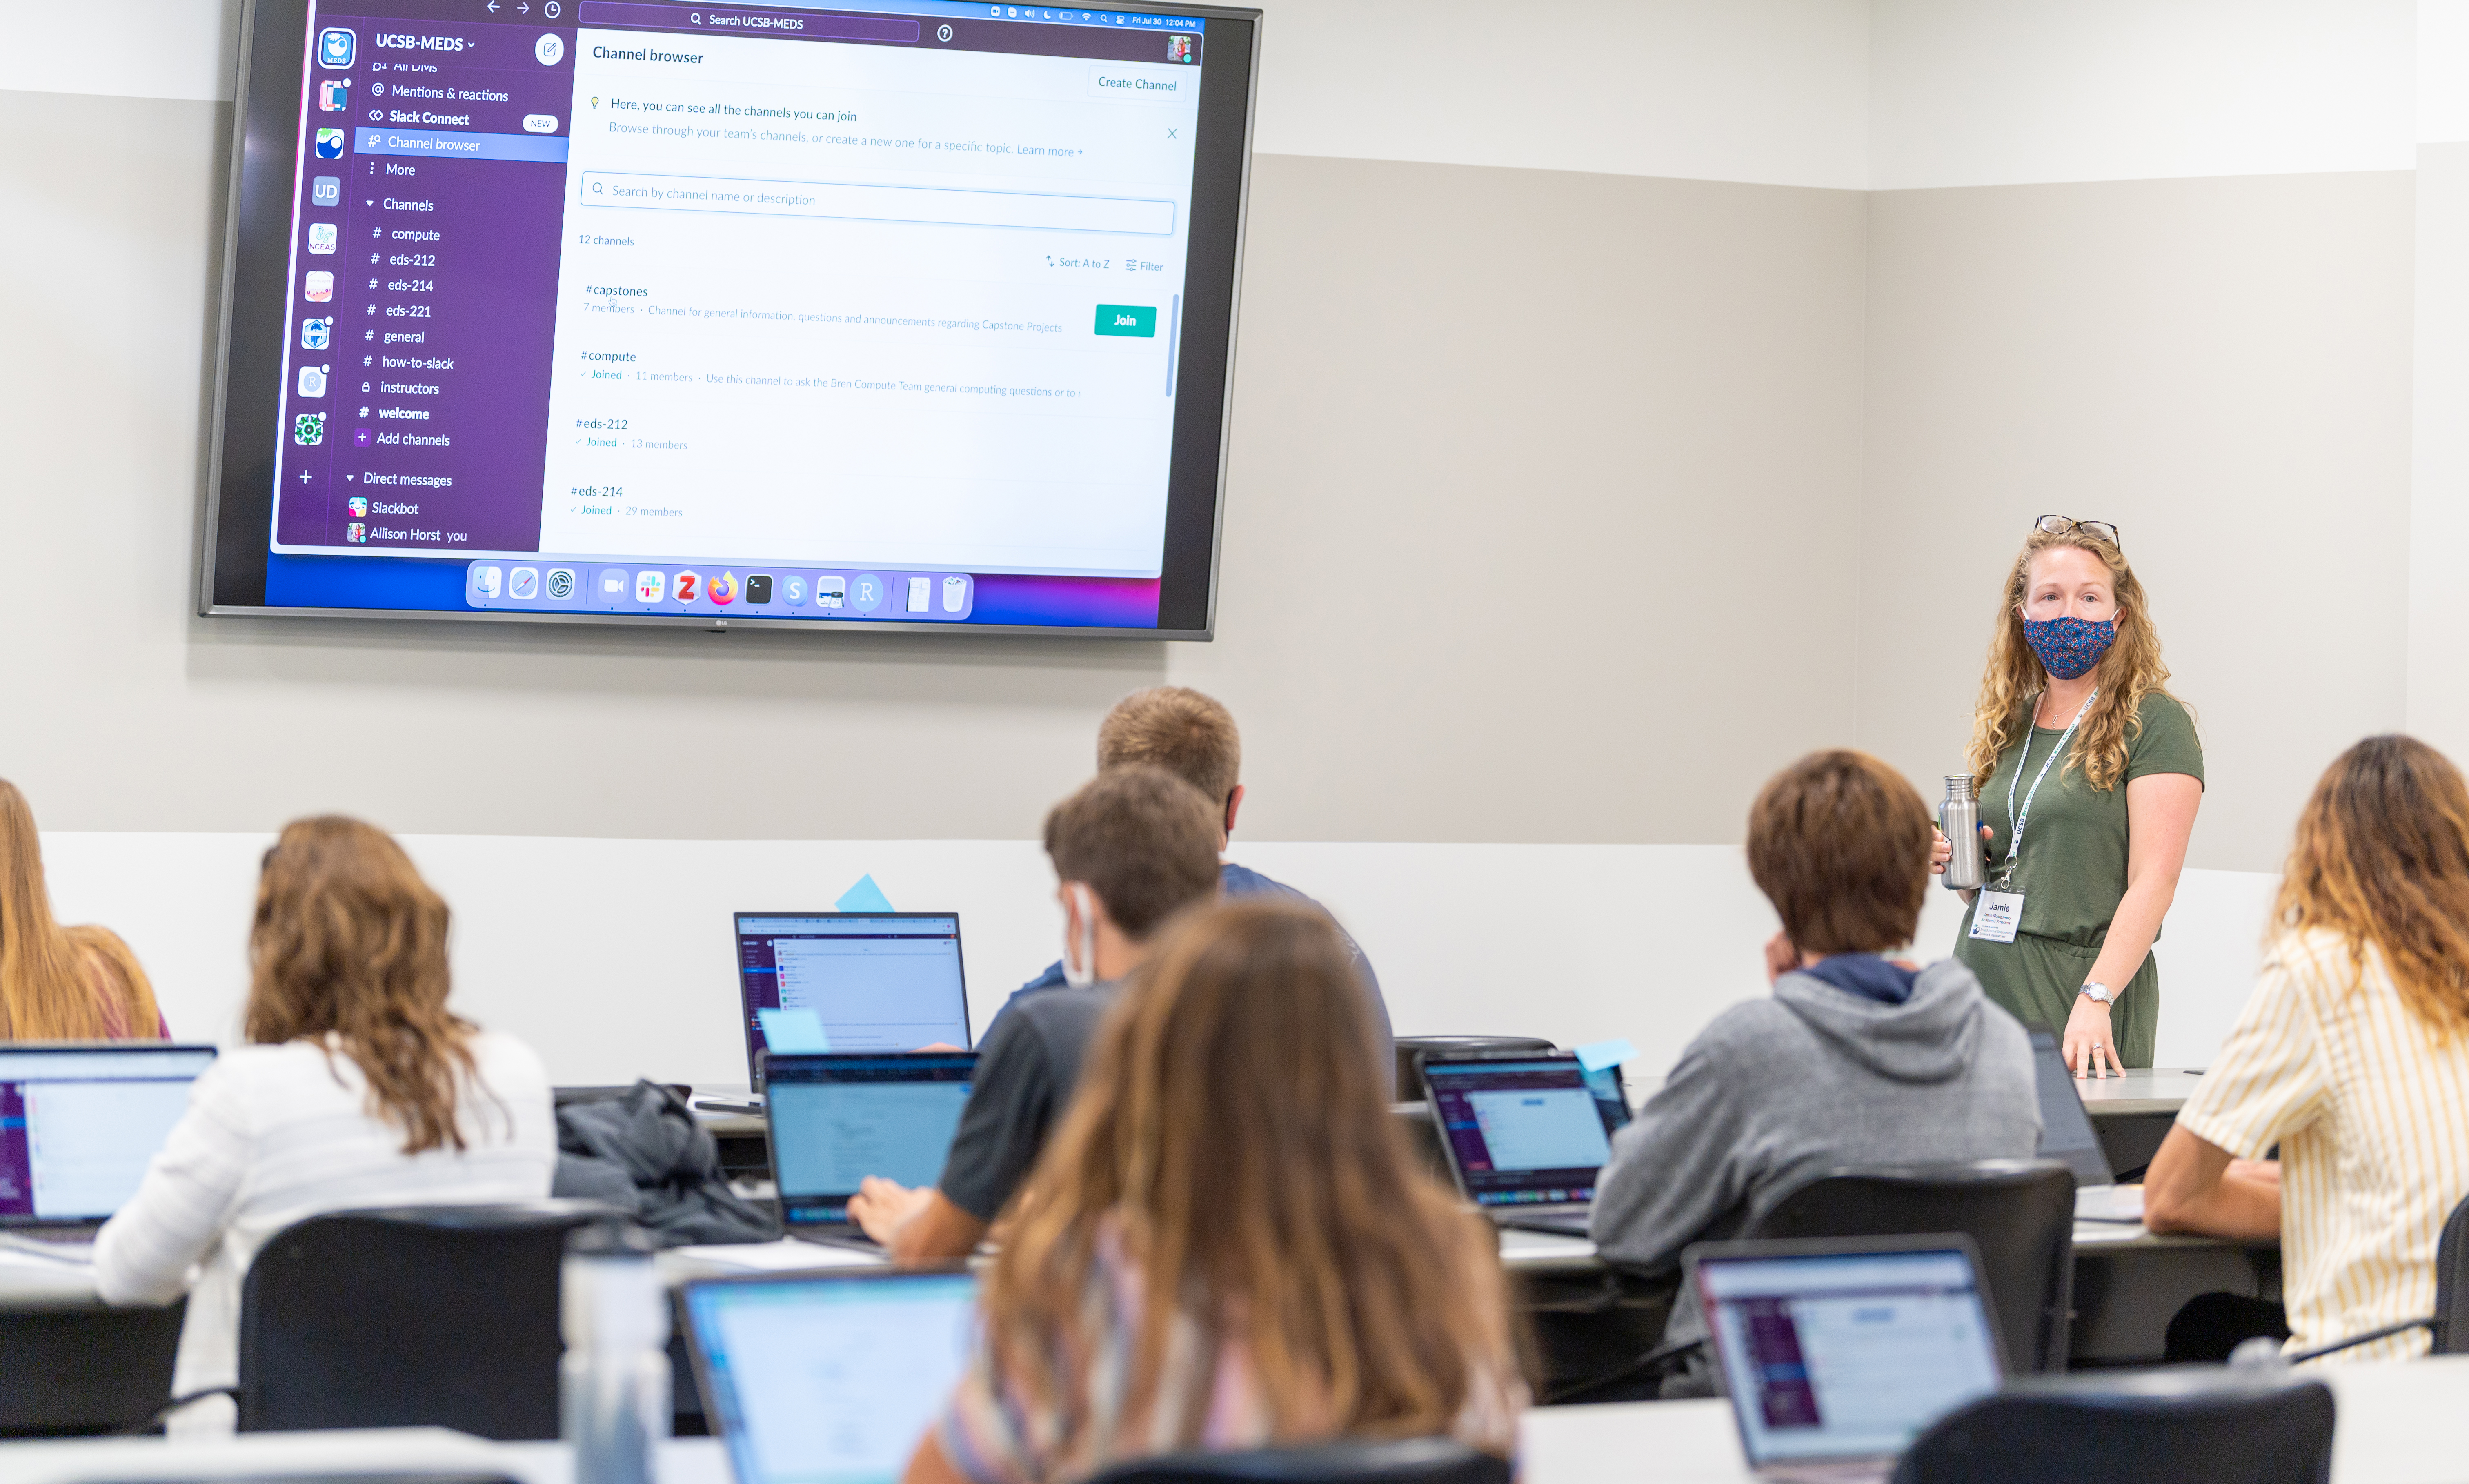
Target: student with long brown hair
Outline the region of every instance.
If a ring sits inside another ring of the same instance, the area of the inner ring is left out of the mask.
[[[0,778],[0,1041],[153,1038],[165,1033],[150,982],[127,945],[108,930],[93,925],[60,928],[53,916],[34,814],[20,790]]]
[[[2066,1061],[2081,1077],[2153,1064],[2158,1017],[2159,973],[2153,950],[2179,882],[2204,789],[2203,754],[2188,708],[2172,694],[2149,599],[2110,523],[2053,515],[2039,519],[2003,582],[1967,753],[1987,845],[1985,891],[1970,892],[1954,955],[1976,975],[1991,1000],[2027,1025],[2058,1035]],[[1939,870],[1951,848],[1979,849],[1979,842],[1948,843],[1939,838]]]
[[[2146,1179],[2145,1222],[2153,1229],[2281,1241],[2287,1330],[2295,1348],[2326,1344],[2433,1312],[2438,1236],[2449,1212],[2469,1194],[2469,783],[2441,754],[2408,736],[2379,736],[2358,743],[2330,766],[2304,809],[2284,874],[2263,973],[2250,1000],[2152,1163]],[[2342,1360],[2407,1357],[2428,1350],[2428,1334],[2415,1331],[2338,1353]],[[2260,1162],[2276,1143],[2279,1161]]]
[[[327,816],[288,824],[264,862],[250,943],[252,982],[243,1023],[248,1045],[226,1053],[194,1083],[190,1105],[128,1204],[99,1233],[95,1255],[98,1288],[107,1303],[158,1305],[190,1293],[173,1380],[175,1398],[236,1384],[238,1307],[244,1275],[258,1249],[280,1229],[321,1212],[383,1205],[492,1203],[547,1196],[557,1151],[549,1086],[540,1059],[514,1038],[483,1031],[449,1010],[448,909],[391,837],[359,821]],[[236,1416],[227,1398],[212,1397],[175,1414],[174,1432],[229,1431]]]
[[[1507,1456],[1526,1400],[1492,1232],[1419,1171],[1389,1114],[1376,1064],[1376,1038],[1348,945],[1327,916],[1303,906],[1254,899],[1200,910],[1168,932],[1107,1019],[1071,1113],[1037,1167],[985,1286],[979,1359],[908,1468],[908,1484],[1066,1484],[1129,1459],[1169,1451],[1444,1434]]]

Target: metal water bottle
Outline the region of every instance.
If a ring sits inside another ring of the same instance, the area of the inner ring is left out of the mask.
[[[1938,813],[1939,828],[1952,846],[1952,854],[1941,878],[1948,890],[1972,890],[1980,888],[1984,881],[1984,863],[1979,832],[1979,813],[1972,776],[1946,776],[1947,794]]]
[[[561,1275],[561,1326],[565,1347],[561,1369],[562,1435],[572,1447],[575,1484],[652,1484],[655,1442],[669,1435],[673,1399],[671,1368],[666,1350],[670,1329],[667,1294],[654,1268],[652,1240],[637,1225],[614,1220],[579,1228],[568,1236]]]

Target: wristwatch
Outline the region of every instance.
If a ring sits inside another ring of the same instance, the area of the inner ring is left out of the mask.
[[[2108,986],[2096,981],[2086,981],[2078,992],[2083,996],[2104,1005],[2112,1004],[2115,995]]]

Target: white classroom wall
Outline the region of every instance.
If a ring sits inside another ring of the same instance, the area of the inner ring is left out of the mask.
[[[0,694],[73,694],[74,707],[0,708],[0,769],[36,800],[61,913],[118,926],[139,946],[183,1035],[230,1031],[254,860],[283,818],[335,808],[397,827],[457,909],[458,1003],[541,1045],[560,1080],[739,1079],[726,917],[732,908],[817,908],[870,870],[901,907],[960,910],[977,1016],[1051,958],[1058,926],[1033,834],[1040,812],[1085,773],[1095,719],[1125,689],[1180,681],[1223,694],[1245,721],[1254,798],[1234,855],[1323,897],[1379,964],[1399,1031],[1628,1036],[1655,1072],[1721,1006],[1762,990],[1756,949],[1773,923],[1740,865],[1738,835],[1756,780],[1811,746],[1860,744],[1927,782],[1959,754],[1991,590],[2018,522],[2047,506],[2117,521],[2151,571],[2179,684],[2204,719],[2214,787],[2164,943],[2163,1061],[2204,1061],[2250,984],[2273,868],[2305,784],[2345,739],[2405,724],[2469,756],[2468,571],[2469,447],[2452,406],[2468,380],[2469,127],[2469,6],[2384,0],[1602,0],[1555,12],[1595,38],[1574,57],[1559,33],[1500,34],[1501,7],[1464,0],[1301,0],[1269,6],[1219,640],[1211,646],[982,640],[922,644],[194,619],[188,606],[238,4],[166,0],[104,52],[57,10],[17,7],[0,60],[0,197],[25,209],[0,247],[0,313],[27,348],[0,366],[0,543],[20,550],[116,553],[118,598],[95,605],[82,563],[36,564],[0,596]],[[1568,562],[1602,568],[1557,613],[1394,609],[1371,577],[1556,581]],[[2276,526],[2334,523],[2327,594],[2257,602],[2250,569],[2274,544],[2213,536],[2258,512]],[[2169,360],[2169,387],[2119,389],[2098,362],[2107,336]],[[2217,256],[2058,251],[2151,229],[2217,244]],[[2251,338],[2221,284],[2248,286],[2282,316]],[[824,743],[854,734],[894,744],[862,771],[838,765]],[[1934,249],[1991,271],[1940,276],[1906,229],[1923,221]],[[2298,700],[2274,684],[2291,653],[2326,673]],[[1537,265],[1581,323],[1536,320]],[[1949,947],[1952,917],[1936,898],[1922,949]],[[1328,357],[1329,335],[1381,353]]]

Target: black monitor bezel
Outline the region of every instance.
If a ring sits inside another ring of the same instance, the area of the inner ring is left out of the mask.
[[[207,480],[200,493],[202,528],[196,597],[199,615],[614,625],[712,632],[735,629],[826,633],[935,633],[1060,638],[1209,640],[1214,638],[1241,267],[1248,202],[1260,20],[1258,9],[1169,3],[1141,5],[1144,12],[1202,17],[1211,23],[1202,83],[1182,332],[1175,370],[1177,396],[1157,626],[1141,628],[855,619],[716,617],[683,614],[275,607],[265,602],[272,512],[274,438],[287,337],[292,196],[310,0],[246,0],[242,24]]]

